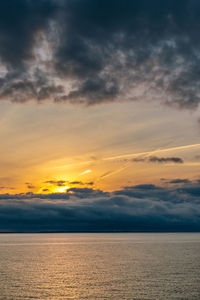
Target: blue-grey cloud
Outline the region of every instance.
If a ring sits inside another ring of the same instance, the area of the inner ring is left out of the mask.
[[[3,194],[0,195],[0,231],[20,231],[24,232],[35,231],[131,231],[200,231],[200,185],[194,182],[189,185],[178,187],[166,188],[153,185],[142,185],[127,187],[120,190],[109,193],[105,193],[99,190],[87,189],[71,189],[66,193],[56,193],[47,195],[30,193],[17,195]]]
[[[200,44],[199,39],[200,21],[200,3],[196,0],[168,1],[158,0],[75,0],[1,0],[0,5],[0,60],[2,67],[2,71],[0,75],[0,98],[21,102],[33,99],[40,101],[47,99],[53,99],[58,102],[82,103],[89,105],[109,101],[146,99],[150,100],[157,99],[167,104],[177,107],[194,109],[199,105],[200,99]]]
[[[54,185],[54,186],[63,187],[67,185],[68,184],[72,185],[73,186],[79,185],[80,186],[85,186],[89,185],[90,186],[94,185],[94,182],[90,181],[91,182],[74,181],[58,180],[48,180],[43,183],[47,184]]]
[[[62,180],[48,180],[43,183],[59,186],[57,187],[62,187],[66,186],[67,182],[68,181]]]
[[[133,162],[143,162],[160,163],[173,163],[180,164],[184,163],[183,159],[179,157],[162,157],[154,156],[150,156],[148,157],[137,157],[130,160]]]
[[[187,178],[183,179],[175,178],[177,179],[168,180],[170,181],[165,180],[166,183],[171,184],[188,184],[192,182],[188,179]]]

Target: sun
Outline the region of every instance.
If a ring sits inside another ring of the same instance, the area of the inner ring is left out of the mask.
[[[69,186],[64,186],[60,187],[57,187],[55,190],[56,193],[65,193],[68,188],[69,190]]]

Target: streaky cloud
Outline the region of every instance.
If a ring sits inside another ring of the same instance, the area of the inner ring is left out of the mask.
[[[149,162],[152,162],[155,163],[153,162],[157,163],[155,162],[160,163],[168,163],[172,162],[170,163],[182,164],[184,162],[182,158],[178,157],[164,157],[150,156],[148,159]]]
[[[155,156],[152,156],[148,157],[137,157],[130,160],[133,162],[143,162],[158,163],[162,163],[160,164],[167,163],[171,163],[180,164],[184,163],[183,159],[179,157],[161,157]]]

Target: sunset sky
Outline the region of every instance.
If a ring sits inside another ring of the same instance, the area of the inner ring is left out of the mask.
[[[0,125],[1,154],[0,158],[1,170],[1,191],[10,193],[31,192],[42,193],[44,188],[52,192],[59,191],[56,184],[46,184],[45,181],[64,181],[71,182],[80,181],[84,183],[93,182],[93,187],[109,191],[131,185],[147,183],[164,184],[163,178],[170,180],[177,178],[186,178],[196,181],[199,177],[200,158],[199,153],[200,148],[199,139],[200,129],[198,123],[198,111],[175,110],[155,102],[150,104],[142,100],[138,103],[134,102],[102,104],[89,107],[79,106],[66,103],[58,104],[47,102],[39,104],[32,101],[24,104],[9,103],[1,100]],[[166,161],[149,161],[148,158],[153,156],[160,158],[172,158]],[[173,158],[180,158],[177,162]],[[65,186],[72,186],[68,182]]]
[[[168,195],[166,201],[173,202],[171,211],[164,212],[160,222],[156,219],[152,228],[169,228],[170,221],[176,214],[175,229],[178,221],[180,226],[199,228],[200,186],[200,46],[199,38],[200,26],[200,3],[195,0],[172,1],[152,0],[34,0],[2,0],[0,4],[0,195],[1,201],[0,210],[3,220],[0,226],[0,230],[22,230],[27,216],[23,212],[28,203],[32,208],[37,198],[42,207],[55,199],[57,207],[66,206],[66,197],[75,197],[77,202],[83,199],[87,209],[100,198],[109,203],[110,199],[120,191],[144,189],[145,193],[141,192],[146,201],[163,201],[163,195]],[[134,208],[134,216],[157,216],[156,212],[146,208],[144,202],[139,213]],[[63,225],[69,222],[62,218],[61,226],[54,225],[53,230],[77,228]],[[13,215],[23,214],[24,224],[18,224]],[[138,201],[138,196],[131,194],[128,202]],[[78,212],[72,198],[70,206],[74,213]],[[133,229],[135,220],[133,216],[134,221],[122,226]],[[162,192],[162,198],[159,192],[152,196],[152,187]],[[93,201],[88,205],[88,193],[92,193]],[[31,230],[38,229],[34,218]],[[179,196],[182,207],[175,207]],[[114,207],[110,204],[109,208],[113,214]],[[91,220],[88,216],[87,222],[89,228]],[[36,215],[27,208],[29,215]],[[129,209],[129,205],[123,205],[123,209]],[[8,226],[10,219],[13,225]],[[16,206],[19,211],[14,213]],[[42,208],[36,208],[41,212]]]

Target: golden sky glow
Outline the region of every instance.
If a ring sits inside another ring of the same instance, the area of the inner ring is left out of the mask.
[[[198,112],[178,111],[160,105],[149,105],[145,101],[140,103],[109,104],[87,108],[64,104],[60,105],[49,103],[38,105],[31,102],[18,105],[1,102],[0,123],[1,154],[0,161],[1,172],[0,183],[2,193],[33,192],[39,193],[56,192],[63,192],[72,187],[80,187],[79,183],[70,185],[70,182],[81,182],[81,187],[88,187],[87,182],[93,182],[93,188],[97,188],[110,191],[124,186],[145,183],[163,184],[161,178],[198,178],[200,162],[199,155],[200,148],[199,139],[199,130],[197,122]],[[151,163],[146,161],[134,162],[132,158],[153,156],[162,157],[179,157],[185,161],[181,164],[171,163]],[[63,186],[49,185],[44,182],[51,180],[62,180],[69,183]]]
[[[17,105],[1,102],[0,122],[1,153],[0,161],[1,173],[0,181],[1,191],[13,193],[30,191],[39,193],[46,189],[50,192],[65,192],[66,188],[54,186],[48,187],[43,183],[48,180],[64,180],[69,182],[78,181],[83,183],[94,182],[94,187],[106,190],[112,190],[126,185],[153,182],[159,184],[162,177],[172,178],[179,177],[190,177],[194,178],[199,176],[199,130],[194,117],[198,118],[198,112],[178,111],[159,105],[149,105],[145,102],[137,103],[109,104],[88,108],[62,104],[58,105],[50,103],[39,105],[32,103]],[[163,164],[156,164],[144,162],[134,162],[130,160],[136,157],[145,157],[143,156],[156,155],[162,157],[174,156],[184,158],[184,164],[167,163]]]

